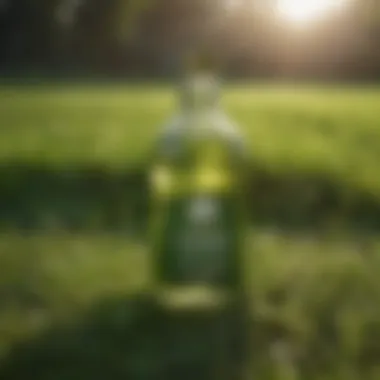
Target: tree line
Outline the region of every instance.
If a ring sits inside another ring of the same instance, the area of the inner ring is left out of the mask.
[[[116,76],[161,76],[170,75],[176,67],[183,49],[203,41],[220,57],[226,71],[233,76],[311,78],[338,79],[378,79],[380,75],[380,5],[377,0],[362,0],[350,1],[338,12],[313,25],[300,29],[285,23],[273,12],[275,0],[51,0],[2,0],[0,8],[0,71],[15,73],[47,73],[68,75],[81,74]]]

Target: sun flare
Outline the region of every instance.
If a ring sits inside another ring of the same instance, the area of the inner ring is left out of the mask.
[[[303,23],[316,20],[323,16],[327,14],[335,8],[340,4],[342,0],[278,0],[277,6],[279,14],[284,18],[290,21],[298,23]]]

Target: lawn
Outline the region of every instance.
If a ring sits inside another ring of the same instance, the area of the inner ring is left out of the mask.
[[[142,288],[149,276],[144,231],[147,213],[145,183],[146,161],[157,133],[176,108],[175,97],[169,87],[151,86],[70,85],[59,86],[0,86],[0,353],[5,371],[1,379],[35,378],[44,379],[104,378],[105,374],[118,380],[129,373],[123,363],[122,350],[134,349],[130,339],[148,339],[130,335],[122,321],[128,320],[124,304],[131,294]],[[378,236],[380,229],[380,90],[374,87],[339,87],[272,85],[229,85],[222,100],[225,110],[237,123],[246,137],[251,157],[252,175],[249,198],[252,217],[248,261],[253,338],[252,375],[277,379],[378,379],[380,347],[380,240]],[[286,355],[274,355],[272,350],[281,343],[286,347]],[[51,352],[64,352],[58,360]]]
[[[0,88],[1,141],[0,158],[2,163],[14,160],[43,161],[50,165],[88,164],[99,163],[110,166],[126,168],[140,164],[144,159],[154,136],[165,121],[175,110],[175,94],[166,87],[78,87]],[[379,152],[380,92],[375,88],[336,88],[284,86],[237,86],[227,89],[223,99],[223,105],[232,118],[239,124],[249,143],[253,159],[265,166],[280,171],[295,170],[305,172],[326,173],[374,192],[378,190],[379,182],[375,174]]]

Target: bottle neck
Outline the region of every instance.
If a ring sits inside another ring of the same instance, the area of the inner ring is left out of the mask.
[[[185,78],[180,89],[180,103],[183,112],[196,115],[214,111],[219,106],[219,85],[214,75],[209,72],[197,72],[189,75]]]

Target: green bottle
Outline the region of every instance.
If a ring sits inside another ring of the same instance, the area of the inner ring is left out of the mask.
[[[179,89],[180,95],[180,111],[171,121],[161,133],[156,144],[154,157],[150,173],[150,181],[153,211],[152,216],[153,293],[165,307],[180,309],[213,309],[226,306],[243,291],[244,283],[244,241],[246,223],[244,213],[244,189],[245,155],[244,141],[238,130],[225,114],[219,104],[220,86],[211,66],[208,61],[199,56],[192,59]]]

